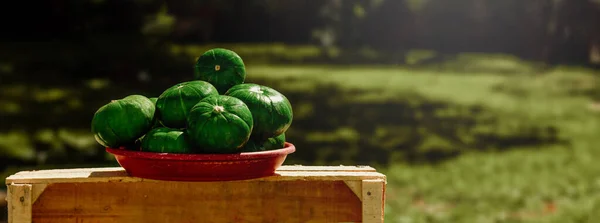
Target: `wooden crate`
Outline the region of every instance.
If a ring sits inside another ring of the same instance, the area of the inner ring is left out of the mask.
[[[23,223],[27,222],[44,223],[81,223],[104,222],[114,223],[159,222],[352,222],[383,222],[386,177],[371,167],[362,166],[283,166],[276,171],[276,176],[249,180],[221,182],[179,182],[151,180],[131,177],[121,168],[63,169],[19,172],[5,179],[8,189],[9,223]]]

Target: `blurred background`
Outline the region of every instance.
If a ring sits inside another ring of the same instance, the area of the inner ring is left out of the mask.
[[[600,152],[600,0],[336,0],[302,1],[248,0],[242,1],[190,0],[168,1],[144,0],[48,0],[39,2],[19,1],[3,2],[0,31],[0,176],[4,178],[20,170],[114,166],[118,165],[93,138],[90,131],[91,118],[97,109],[111,100],[134,94],[156,97],[173,84],[192,79],[195,59],[209,48],[222,47],[236,51],[247,65],[247,82],[269,85],[285,94],[294,106],[294,121],[286,136],[299,150],[288,157],[286,164],[323,165],[372,165],[388,176],[388,186],[385,221],[402,223],[451,222],[600,222],[600,165],[595,163]],[[0,222],[6,221],[5,185],[0,186]]]

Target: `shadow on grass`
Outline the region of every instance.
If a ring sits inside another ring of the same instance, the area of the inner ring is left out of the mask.
[[[404,94],[388,100],[364,99],[365,94],[373,95],[378,92],[343,89],[336,85],[319,84],[312,90],[285,91],[285,86],[296,81],[287,79],[273,80],[262,79],[255,82],[281,89],[294,105],[294,122],[286,136],[299,150],[289,158],[291,162],[314,165],[319,164],[386,164],[397,161],[416,162],[438,162],[457,156],[466,151],[500,151],[520,147],[535,147],[566,142],[558,137],[559,130],[554,126],[542,126],[512,117],[501,116],[483,106],[466,106],[451,104],[445,101],[429,99],[416,94]],[[123,97],[129,94],[143,94],[149,97],[154,97],[171,85],[168,81],[152,85],[138,85],[131,87],[112,86],[101,89],[93,89],[83,86],[65,87],[60,85],[53,90],[48,86],[41,90],[26,82],[21,82],[22,88],[16,83],[0,91],[4,103],[13,101],[19,108],[12,111],[0,110],[0,151],[12,151],[13,155],[0,154],[0,171],[8,166],[103,163],[108,162],[103,148],[97,145],[88,129],[95,110],[112,99]]]
[[[376,164],[385,165],[391,162],[402,161],[416,163],[428,162],[435,163],[455,157],[466,151],[502,151],[524,146],[535,147],[568,142],[558,137],[558,129],[553,126],[541,126],[531,123],[515,121],[508,117],[502,117],[481,106],[464,106],[450,104],[444,101],[431,100],[417,95],[399,95],[395,100],[378,101],[358,99],[366,92],[355,90],[344,90],[335,85],[319,85],[311,92],[283,92],[293,104],[295,111],[294,123],[286,135],[289,141],[295,144],[298,149],[294,155],[289,157],[290,162],[309,164]],[[289,83],[289,79],[277,82],[262,80],[256,82],[276,87]]]
[[[297,151],[288,157],[288,162],[309,165],[351,165],[355,164],[384,165],[399,161],[418,163],[435,163],[450,159],[468,151],[503,151],[521,147],[540,148],[547,145],[568,142],[558,137],[559,130],[554,126],[541,126],[513,117],[505,117],[481,106],[464,106],[427,98],[414,94],[398,95],[395,99],[385,100],[363,99],[364,95],[378,92],[343,89],[336,85],[321,84],[309,91],[285,91],[284,85],[294,84],[294,80],[257,80],[256,83],[268,85],[281,90],[294,105],[294,122],[286,135],[288,141],[296,145]],[[166,81],[153,85],[129,85],[134,87],[111,86],[103,89],[90,89],[84,86],[55,86],[48,84],[38,89],[31,83],[23,81],[20,88],[16,81],[9,87],[0,88],[1,103],[0,110],[0,171],[10,166],[36,166],[63,165],[79,166],[96,164],[105,166],[110,163],[103,148],[95,142],[88,129],[95,110],[110,100],[137,93],[150,97],[155,96],[172,84]]]

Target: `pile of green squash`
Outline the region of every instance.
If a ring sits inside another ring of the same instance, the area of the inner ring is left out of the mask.
[[[284,148],[285,133],[291,125],[293,117],[292,107],[285,95],[270,87],[252,83],[245,83],[246,71],[242,58],[230,49],[216,48],[206,51],[196,61],[193,80],[177,84],[167,89],[158,97],[148,97],[140,95],[132,95],[112,101],[98,109],[92,118],[91,129],[97,142],[105,147],[118,148],[161,153],[205,153],[220,154],[263,151]]]

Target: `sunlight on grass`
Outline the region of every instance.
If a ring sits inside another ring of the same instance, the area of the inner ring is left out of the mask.
[[[539,116],[549,115],[553,117],[557,115],[568,115],[565,113],[580,112],[585,109],[589,102],[585,95],[574,96],[568,95],[569,91],[593,88],[596,78],[588,73],[576,73],[576,75],[553,72],[544,76],[537,76],[525,75],[518,77],[480,73],[466,75],[462,73],[426,71],[418,70],[414,71],[402,68],[393,68],[314,66],[307,67],[299,66],[295,67],[285,66],[253,66],[247,69],[252,76],[248,78],[250,82],[256,78],[263,78],[285,80],[289,80],[291,84],[283,86],[289,90],[310,90],[317,84],[335,84],[348,89],[381,90],[374,93],[379,100],[396,97],[400,94],[413,91],[428,97],[466,105],[481,104],[504,112],[528,112],[522,115]],[[522,91],[521,95],[513,92]],[[573,108],[581,108],[577,112]]]
[[[506,127],[524,122],[546,123],[558,126],[560,136],[568,138],[572,144],[547,146],[542,150],[533,146],[501,153],[486,153],[472,152],[436,166],[427,165],[415,166],[396,164],[387,169],[381,168],[388,176],[389,188],[385,222],[559,222],[586,221],[600,206],[600,165],[595,164],[595,157],[600,157],[600,139],[596,136],[600,129],[600,113],[589,110],[590,98],[585,93],[594,90],[598,78],[588,70],[569,69],[561,68],[537,75],[508,75],[483,73],[472,73],[468,75],[456,72],[442,72],[385,67],[350,67],[316,66],[304,67],[254,66],[248,69],[254,78],[286,80],[290,83],[282,86],[284,91],[300,91],[309,90],[317,84],[332,84],[348,89],[366,89],[365,95],[354,99],[367,101],[392,99],[411,92],[416,92],[426,97],[467,105],[481,105],[500,113]],[[498,63],[498,67],[515,65]],[[325,156],[329,150],[325,150],[320,155]],[[435,140],[429,143],[443,143]]]
[[[294,114],[296,120],[308,119],[324,111],[321,107],[330,101],[319,104],[314,101],[326,96],[317,93],[328,86],[342,88],[332,100],[337,103],[347,103],[357,107],[382,105],[377,112],[390,114],[381,119],[393,120],[396,114],[385,106],[405,103],[393,109],[403,109],[424,102],[439,101],[452,106],[446,109],[435,110],[435,117],[473,119],[476,114],[465,112],[463,106],[475,106],[490,112],[484,114],[498,119],[498,124],[491,125],[478,123],[466,136],[457,133],[457,137],[472,137],[476,133],[491,133],[501,136],[520,135],[523,127],[554,126],[560,139],[568,139],[564,144],[542,146],[536,145],[513,147],[506,151],[488,150],[481,152],[470,150],[462,155],[436,165],[395,163],[388,167],[373,165],[388,175],[388,188],[386,208],[386,222],[584,222],[594,212],[600,212],[600,168],[595,157],[600,157],[600,105],[593,99],[600,99],[598,73],[584,68],[560,67],[544,71],[537,69],[535,64],[520,61],[510,56],[494,55],[463,54],[441,64],[423,67],[328,65],[294,66],[286,65],[259,65],[260,60],[268,60],[270,54],[293,60],[316,56],[321,52],[318,47],[308,46],[226,44],[201,46],[172,46],[172,52],[193,59],[212,47],[232,48],[253,65],[247,67],[247,82],[279,82],[276,88],[285,94],[293,92],[304,101],[295,101]],[[335,159],[341,163],[352,162],[360,149],[359,141],[372,132],[363,143],[378,146],[386,151],[392,151],[410,138],[416,125],[377,123],[364,130],[351,125],[374,115],[365,114],[332,124],[336,128],[314,129],[299,136],[307,141],[324,144],[315,154],[316,160],[325,160],[341,149],[335,143],[344,145],[345,153]],[[51,152],[64,155],[67,148],[81,152],[98,153],[89,149],[96,145],[88,130],[81,128],[68,129],[41,127],[34,132],[35,139],[27,138],[27,134],[15,131],[0,134],[0,153],[4,156],[29,160],[38,159],[32,140],[43,144]],[[71,99],[80,89],[37,88],[28,86],[16,85],[0,87],[0,113],[17,114],[28,109],[17,102],[19,98],[41,103],[63,101],[72,109],[85,108],[90,102],[80,98]],[[426,153],[430,150],[463,150],[445,138],[430,133],[418,144]],[[92,79],[82,85],[94,95],[106,92],[128,92],[103,79]],[[407,55],[413,62],[434,57],[435,52],[415,51]],[[115,161],[111,154],[105,154],[107,160]],[[303,100],[302,95],[317,95]],[[415,109],[415,117],[424,112]],[[418,119],[414,122],[431,121]],[[403,155],[399,152],[390,156]],[[317,162],[312,165],[326,164]],[[292,128],[290,136],[295,134]]]
[[[476,222],[480,219],[486,219],[485,223],[510,220],[524,220],[545,219],[564,220],[556,222],[571,222],[567,220],[585,219],[592,210],[592,205],[600,196],[600,177],[596,174],[600,171],[600,167],[592,162],[582,162],[577,155],[568,149],[558,148],[548,148],[543,152],[538,151],[516,150],[500,154],[468,154],[439,166],[415,166],[395,165],[388,170],[390,190],[388,215],[394,223],[394,219],[417,219],[423,215],[439,221],[464,222]],[[441,205],[448,207],[435,213],[427,213],[426,208]],[[573,212],[573,207],[579,207],[579,211]],[[556,210],[549,210],[551,204]],[[577,147],[582,150],[592,148]]]
[[[23,160],[33,160],[35,157],[35,149],[31,143],[27,136],[24,132],[16,131],[5,133],[0,133],[0,156],[5,157],[15,158]]]

